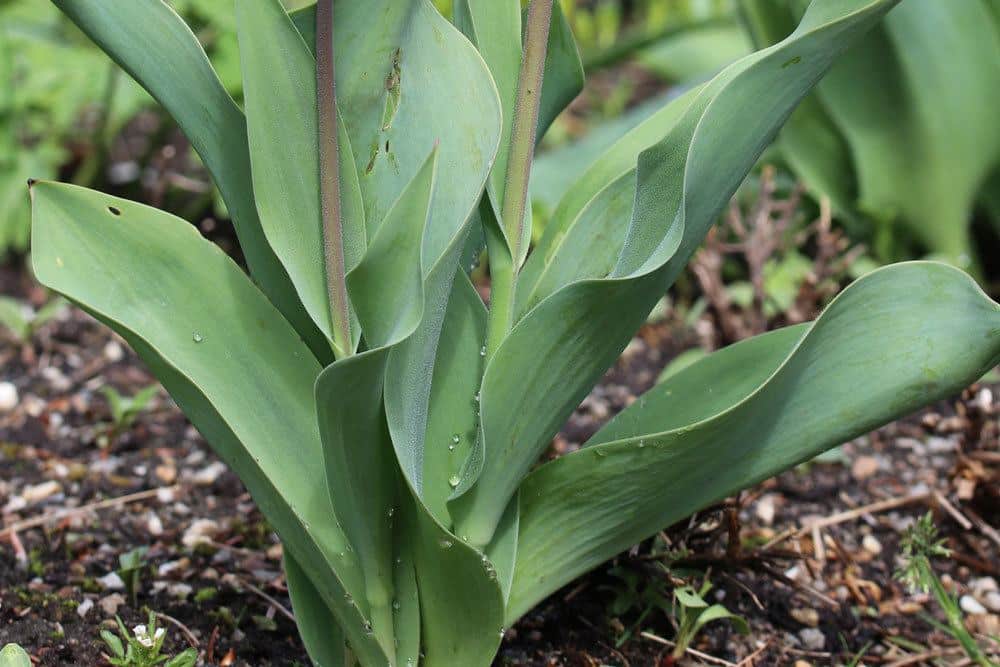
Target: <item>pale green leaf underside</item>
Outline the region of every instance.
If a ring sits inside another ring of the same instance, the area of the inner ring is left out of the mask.
[[[623,249],[611,278],[575,281],[542,301],[519,322],[488,365],[483,383],[481,416],[485,447],[485,466],[471,490],[450,504],[460,533],[469,534],[474,544],[488,543],[510,498],[553,435],[627,343],[654,304],[681,271],[723,206],[790,112],[849,42],[873,25],[894,4],[893,0],[833,0],[813,4],[797,31],[781,43],[736,62],[699,90],[665,138],[639,156],[635,205]]]
[[[708,504],[926,404],[949,395],[972,382],[1000,360],[1000,310],[967,275],[944,264],[917,262],[891,266],[869,274],[845,290],[813,325],[789,328],[736,344],[693,364],[649,392],[605,427],[586,448],[533,471],[521,486],[522,510],[518,558],[508,618],[516,618],[548,593],[623,549]]]
[[[121,334],[149,365],[186,414],[228,464],[236,471],[283,539],[289,552],[311,577],[313,585],[340,622],[356,652],[371,661],[385,662],[384,653],[364,631],[365,599],[361,569],[335,519],[326,486],[312,387],[321,369],[297,334],[229,258],[184,221],[148,207],[73,186],[39,183],[33,187],[33,267],[40,281],[76,302]]]

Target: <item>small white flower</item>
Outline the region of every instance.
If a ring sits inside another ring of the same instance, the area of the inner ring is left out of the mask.
[[[154,640],[147,636],[139,637],[138,640],[143,646],[147,648],[151,648],[154,644]]]
[[[157,628],[154,634],[154,640],[158,640],[163,637],[165,633],[165,629],[161,628]]]
[[[147,625],[141,624],[134,627],[133,630],[134,633],[137,638],[141,638],[148,635]]]

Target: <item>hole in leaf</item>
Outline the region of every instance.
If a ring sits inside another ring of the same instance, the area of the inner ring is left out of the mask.
[[[108,210],[111,214],[115,216],[119,216],[122,214],[121,210],[115,207],[109,205]]]

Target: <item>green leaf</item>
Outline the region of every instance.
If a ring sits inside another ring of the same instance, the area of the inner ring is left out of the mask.
[[[690,586],[683,586],[674,590],[674,594],[682,606],[689,608],[704,608],[708,607],[708,603]]]
[[[922,406],[958,391],[1000,361],[1000,306],[990,301],[967,275],[945,264],[918,262],[889,266],[866,275],[839,295],[814,324],[782,330],[745,341],[703,359],[659,385],[609,423],[584,449],[538,468],[521,485],[522,510],[518,559],[508,616],[514,619],[550,592],[623,549],[704,506]]]
[[[487,312],[482,300],[466,274],[460,270],[454,281],[443,323],[432,377],[423,461],[423,499],[432,515],[444,525],[451,526],[451,518],[447,509],[447,500],[453,489],[451,481],[458,476],[476,441],[478,424],[474,397],[480,386],[485,359],[481,353],[486,337]]]
[[[0,650],[0,667],[32,667],[32,664],[27,653],[18,644],[9,643]]]
[[[478,51],[426,0],[374,0],[363,3],[336,3],[334,16],[338,102],[342,120],[353,142],[354,157],[365,207],[369,239],[434,147],[439,142],[440,181],[450,184],[435,195],[435,210],[424,243],[424,275],[463,227],[478,199],[499,144],[501,110],[496,88]],[[315,49],[315,5],[292,13],[292,18],[309,47]],[[462,99],[462,105],[440,104],[441,100]]]
[[[518,282],[518,311],[522,315],[544,299],[571,282],[587,278],[604,278],[615,266],[628,229],[618,221],[629,217],[634,202],[636,182],[635,176],[636,162],[640,153],[656,143],[676,125],[701,88],[697,88],[673,100],[626,132],[601,152],[572,187],[568,189],[546,226],[544,234],[526,263]]]
[[[288,272],[307,311],[334,346],[340,358],[353,349],[352,341],[335,339],[336,333],[347,329],[335,322],[329,303],[324,256],[324,242],[319,196],[319,170],[316,81],[316,61],[278,0],[239,0],[236,7],[253,180],[256,203],[264,233]],[[346,131],[342,130],[341,169],[346,183],[342,221],[345,266],[354,267],[365,252],[366,235],[363,211],[351,185],[358,182]]]
[[[368,251],[360,263],[347,277],[348,287],[369,348],[394,345],[413,333],[422,319],[424,305],[422,263],[422,244],[431,211],[432,197],[435,190],[438,151],[434,149],[426,159],[423,166],[400,196],[373,237]]]
[[[312,661],[316,665],[322,667],[347,667],[345,636],[335,618],[307,575],[287,552],[284,556],[284,565],[286,580],[298,631]]]
[[[853,38],[867,30],[894,4],[892,0],[846,0],[813,4],[797,31],[782,43],[736,62],[697,92],[664,139],[639,155],[635,204],[621,254],[610,276],[575,281],[543,300],[518,323],[487,365],[482,391],[481,414],[486,463],[472,489],[449,505],[460,533],[469,535],[473,544],[488,544],[511,497],[548,442],[632,337],[667,287],[676,279],[729,198],[793,108]]]
[[[726,23],[715,23],[694,27],[669,36],[637,54],[637,62],[665,80],[672,82],[681,82],[697,80],[713,74],[725,66],[752,51],[748,37],[736,21]]]
[[[582,91],[585,81],[584,69],[572,28],[563,10],[561,2],[555,2],[547,46],[542,93],[540,101],[536,141],[540,142],[548,129],[558,116]]]
[[[522,40],[523,16],[519,0],[458,0],[454,6],[454,22],[476,46],[487,64],[499,92],[504,120],[499,152],[490,179],[490,192],[496,211],[500,210],[503,197],[512,127],[522,55]],[[557,2],[554,6],[546,52],[536,140],[540,141],[544,133],[559,114],[581,92],[584,81],[584,72],[571,27],[562,11],[561,4]]]
[[[18,300],[11,297],[4,296],[0,296],[0,325],[7,329],[20,341],[27,341],[30,337],[32,327],[31,322],[25,311],[27,305]]]
[[[310,576],[360,657],[376,664],[387,663],[385,654],[366,632],[362,571],[334,517],[324,474],[313,387],[321,368],[296,333],[231,260],[183,220],[141,205],[72,186],[38,183],[33,188],[33,267],[40,281],[76,302],[121,334],[146,362],[193,423],[244,482],[269,521],[281,535],[287,550]]]
[[[102,630],[99,634],[109,648],[115,658],[123,658],[125,654],[124,646],[123,646],[122,641],[118,636],[107,630]]]
[[[699,630],[705,625],[710,622],[718,620],[729,620],[740,635],[747,635],[751,632],[746,620],[742,617],[731,612],[720,604],[716,604],[709,607],[699,614],[692,628],[692,635],[696,635]]]
[[[961,266],[971,266],[969,222],[974,201],[986,177],[1000,162],[1000,126],[995,121],[995,110],[1000,103],[997,81],[1000,76],[1000,26],[990,12],[992,3],[986,0],[942,4],[933,0],[910,0],[891,13],[881,25],[841,59],[818,88],[807,113],[793,117],[779,144],[792,165],[814,190],[830,196],[834,206],[851,216],[866,215],[891,246],[875,248],[888,260],[911,252],[899,244],[900,231],[905,231],[929,251]],[[785,3],[748,2],[752,16],[760,4],[768,7],[752,24],[769,41],[779,36],[792,10]]]

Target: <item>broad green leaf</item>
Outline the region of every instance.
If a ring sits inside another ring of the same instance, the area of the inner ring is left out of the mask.
[[[536,139],[539,143],[556,118],[582,91],[585,81],[584,69],[571,26],[563,11],[562,3],[557,1],[554,5],[552,19],[547,47]]]
[[[336,2],[334,15],[338,104],[351,140],[365,207],[369,238],[439,141],[439,180],[450,185],[436,194],[434,212],[424,243],[424,275],[463,227],[478,199],[499,144],[501,110],[497,90],[479,53],[427,0],[374,0],[363,3]],[[315,4],[291,15],[309,47],[315,45]],[[461,100],[462,104],[445,104],[444,100]]]
[[[971,264],[968,222],[979,187],[1000,159],[1000,124],[995,121],[1000,99],[1000,29],[990,18],[987,2],[980,0],[944,4],[931,0],[908,0],[886,18],[885,22],[840,62],[816,91],[835,122],[847,138],[856,164],[860,209],[883,222],[897,220],[932,251],[963,267]]]
[[[420,665],[428,667],[453,667],[459,665],[488,665],[494,656],[503,634],[504,602],[495,574],[484,556],[440,526],[428,512],[422,511],[415,519],[420,534],[416,544],[417,579],[420,592],[421,612],[424,618],[423,633],[425,657]]]
[[[0,667],[32,667],[32,664],[27,653],[18,644],[9,643],[0,650]]]
[[[423,485],[423,499],[432,515],[445,526],[451,525],[446,502],[452,491],[451,481],[459,475],[476,439],[478,424],[474,395],[479,391],[485,360],[482,350],[486,336],[487,312],[482,300],[466,274],[461,271],[455,278],[443,323],[432,378],[424,450],[422,479],[436,481]]]
[[[838,296],[814,324],[779,331],[727,348],[680,372],[628,408],[595,437],[591,446],[537,469],[521,485],[522,510],[517,569],[507,617],[517,618],[545,595],[623,549],[708,504],[933,401],[951,395],[1000,361],[1000,306],[990,301],[967,275],[944,264],[917,262],[886,267],[866,275]]]
[[[675,99],[626,132],[598,155],[583,172],[578,181],[566,192],[545,228],[545,233],[526,263],[518,282],[518,313],[524,314],[542,300],[573,281],[588,278],[604,278],[614,269],[628,228],[620,222],[629,218],[635,198],[635,169],[639,154],[657,142],[674,127],[701,89],[696,88]]]
[[[369,348],[393,345],[410,335],[418,326],[423,316],[424,300],[422,266],[422,246],[434,192],[438,153],[435,148],[426,159],[424,165],[404,191],[374,235],[367,253],[360,263],[347,277],[348,287]]]
[[[483,382],[481,416],[486,462],[472,489],[449,505],[460,534],[469,535],[472,544],[488,544],[509,501],[521,481],[567,417],[622,350],[668,286],[676,279],[726,202],[790,112],[852,40],[869,28],[894,4],[893,0],[833,0],[813,3],[796,32],[777,45],[736,62],[699,90],[665,138],[639,156],[635,205],[621,255],[611,277],[575,281],[551,295],[522,318],[488,364]],[[548,410],[534,409],[544,402]]]
[[[365,630],[366,615],[362,571],[336,520],[326,486],[313,387],[321,368],[294,330],[230,259],[185,221],[148,207],[80,188],[42,182],[33,186],[33,268],[40,281],[76,302],[122,335],[146,362],[194,424],[243,481],[269,521],[281,535],[287,550],[306,573],[346,634],[354,651],[372,664],[386,664],[385,653]]]
[[[316,381],[316,404],[329,492],[341,527],[356,553],[364,575],[364,594],[366,606],[370,612],[366,621],[369,629],[387,654],[394,654],[394,628],[392,603],[394,599],[393,539],[397,508],[398,472],[381,402],[387,354],[383,347],[342,359],[325,369]]]
[[[309,578],[291,555],[286,553],[284,557],[284,566],[286,581],[298,631],[312,661],[316,667],[347,667],[345,637],[335,618]]]
[[[665,80],[673,82],[685,82],[706,78],[730,63],[752,51],[750,42],[744,31],[736,21],[728,23],[699,26],[671,35],[637,54],[637,62]]]
[[[454,4],[454,23],[478,49],[489,69],[498,91],[501,104],[503,124],[500,146],[490,178],[490,191],[496,211],[499,211],[503,199],[514,113],[516,104],[519,73],[522,61],[522,16],[520,0],[457,0]]]
[[[500,147],[490,177],[488,190],[494,213],[488,221],[499,234],[507,235],[506,226],[495,224],[499,220],[505,190],[522,55],[523,30],[527,19],[521,12],[521,3],[517,0],[459,0],[455,6],[455,23],[477,47],[487,63],[500,95],[503,119]],[[536,142],[540,140],[557,115],[582,91],[584,80],[583,68],[571,29],[558,2],[554,3],[546,49],[542,87],[537,124]],[[521,254],[526,256],[531,235],[530,209],[525,214],[529,222],[523,226],[523,237],[520,244]],[[524,261],[521,255],[516,262],[519,266]],[[514,243],[509,239],[505,239],[509,248]]]
[[[287,274],[265,238],[254,202],[246,124],[243,114],[221,84],[198,41],[187,26],[163,0],[136,0],[124,3],[113,0],[53,0],[54,4],[147,90],[171,115],[185,133],[211,173],[232,217],[242,249],[255,281],[306,341],[321,360],[329,360],[328,347],[305,311]]]
[[[544,150],[535,156],[532,167],[531,180],[532,205],[546,214],[546,218],[550,217],[555,208],[573,185],[606,151],[626,134],[661,109],[680,93],[670,90],[655,96],[611,119],[588,128],[581,138],[549,150]]]
[[[382,401],[390,348],[415,332],[423,316],[424,301],[421,268],[421,244],[435,186],[436,150],[427,159],[424,167],[413,179],[379,228],[361,264],[347,277],[369,350],[341,360],[323,370],[316,383],[316,402],[330,494],[340,523],[358,555],[365,578],[365,594],[372,631],[387,653],[395,653],[393,603],[415,605],[417,599],[402,600],[395,594],[394,539],[399,501],[399,473]]]
[[[343,325],[334,322],[335,313],[331,313],[324,256],[324,240],[319,198],[319,171],[316,78],[316,62],[278,0],[238,0],[236,9],[253,180],[256,203],[264,233],[285,267],[311,317],[336,348],[338,357],[343,356],[353,347],[352,341],[335,341],[336,332],[344,330]],[[345,182],[342,215],[342,240],[346,268],[356,266],[365,250],[366,234],[363,213],[356,188],[357,176],[353,161],[346,131],[339,127],[341,142],[341,168]]]

